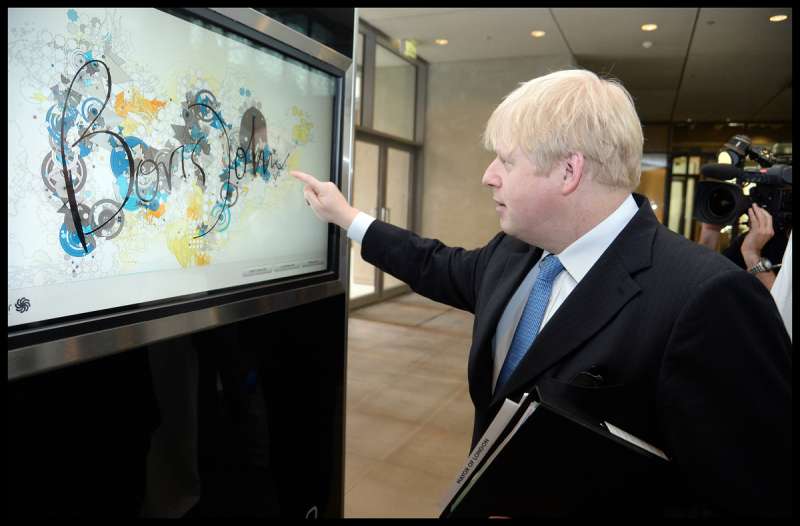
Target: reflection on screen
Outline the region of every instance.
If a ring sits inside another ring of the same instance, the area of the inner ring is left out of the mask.
[[[327,266],[327,225],[317,220],[303,200],[301,183],[286,175],[296,167],[330,180],[335,77],[231,34],[152,9],[13,9],[8,10],[8,327],[325,270]]]

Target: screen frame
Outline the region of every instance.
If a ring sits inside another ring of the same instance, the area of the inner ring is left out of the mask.
[[[15,379],[120,352],[133,348],[304,304],[347,292],[348,260],[345,238],[337,227],[328,224],[327,270],[270,281],[265,281],[112,309],[8,328],[8,380]],[[288,57],[333,75],[336,83],[336,95],[334,99],[331,162],[331,180],[349,197],[353,132],[352,128],[354,72],[351,59],[251,8],[166,8],[158,10],[179,18],[194,17],[284,54]],[[357,14],[354,9],[354,41],[356,32]]]

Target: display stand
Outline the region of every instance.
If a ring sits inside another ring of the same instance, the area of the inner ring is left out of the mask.
[[[347,242],[339,230],[329,225],[327,269],[223,290],[213,290],[152,305],[126,306],[83,317],[83,311],[61,323],[8,327],[7,516],[14,518],[90,518],[183,517],[334,518],[343,516],[344,430],[347,317]],[[349,195],[353,135],[352,113],[354,77],[353,52],[357,15],[354,9],[279,10],[274,20],[255,8],[183,9],[183,15],[195,17],[317,66],[336,78],[330,179]]]

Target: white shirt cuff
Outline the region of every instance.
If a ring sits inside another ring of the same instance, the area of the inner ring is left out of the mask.
[[[360,244],[365,236],[367,230],[375,218],[363,212],[359,212],[351,224],[347,231],[347,237]]]

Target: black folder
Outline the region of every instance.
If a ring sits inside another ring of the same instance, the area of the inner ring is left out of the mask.
[[[566,401],[554,398],[537,385],[534,394],[522,402],[507,426],[441,513],[441,518],[485,518],[491,516],[526,517],[642,517],[660,515],[669,460],[662,452],[611,425],[581,411]],[[536,404],[530,416],[522,422],[522,414],[530,408],[531,404]]]

